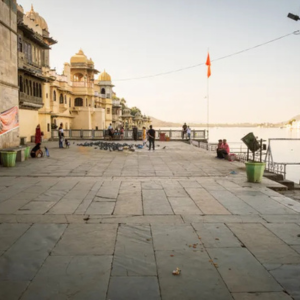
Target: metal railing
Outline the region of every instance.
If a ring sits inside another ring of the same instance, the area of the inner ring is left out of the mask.
[[[286,179],[287,169],[288,166],[300,166],[300,162],[278,162],[274,161],[273,156],[272,149],[271,145],[272,141],[300,141],[300,139],[282,138],[272,138],[268,139],[268,143],[267,150],[262,151],[262,155],[266,164],[266,171],[274,173],[283,175],[283,178]],[[245,162],[249,160],[249,155],[246,146],[242,143],[230,143],[230,153],[236,154],[236,159],[241,162]],[[217,148],[217,143],[208,143],[204,141],[191,140],[191,144],[202,149],[215,152]],[[255,161],[260,161],[260,150],[255,153]],[[251,157],[252,159],[252,154]]]
[[[108,130],[98,130],[72,129],[64,130],[64,137],[68,139],[104,139],[109,137]],[[182,130],[156,130],[156,139],[160,139],[163,134],[171,140],[182,140]],[[207,138],[207,130],[192,130],[191,138],[196,139],[203,140]],[[124,130],[123,138],[124,140],[128,139],[133,139],[133,134],[132,130]],[[51,134],[52,139],[58,139],[58,130],[53,130]],[[119,140],[120,136],[120,131],[114,133],[114,138]],[[138,139],[142,139],[142,130],[138,130]],[[185,141],[185,136],[184,139]]]

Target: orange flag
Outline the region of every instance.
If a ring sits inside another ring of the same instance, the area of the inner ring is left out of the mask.
[[[207,67],[208,66],[207,75],[208,79],[211,75],[211,71],[210,67],[211,65],[209,53],[208,52],[206,63]]]

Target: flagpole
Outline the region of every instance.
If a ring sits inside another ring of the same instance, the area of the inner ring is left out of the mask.
[[[207,79],[207,98],[206,96],[207,100],[207,143],[209,140],[209,76]]]

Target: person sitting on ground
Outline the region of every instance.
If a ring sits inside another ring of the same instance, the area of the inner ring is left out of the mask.
[[[41,145],[41,143],[37,143],[39,144],[35,144],[37,145],[32,149],[30,154],[32,158],[43,157],[43,152],[40,147]]]
[[[120,130],[120,139],[123,140],[124,134],[124,130],[123,125]]]
[[[219,159],[223,158],[222,149],[223,151],[223,143],[222,139],[219,139],[218,142],[217,148],[216,150],[217,154],[217,158],[221,158]]]
[[[228,159],[228,156],[230,152],[229,145],[227,144],[227,140],[225,139],[223,139],[223,143],[222,148],[220,151],[220,155],[222,155],[221,159],[222,158]]]

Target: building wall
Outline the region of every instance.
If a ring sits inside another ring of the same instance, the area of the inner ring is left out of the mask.
[[[18,81],[17,70],[18,72],[17,63],[17,14],[16,5],[15,1],[11,0],[6,2],[0,1],[0,41],[1,46],[0,57],[0,113],[13,107],[18,105]],[[0,136],[0,149],[18,146],[19,144],[19,130],[18,128]]]
[[[39,124],[38,111],[32,110],[26,110],[20,109],[19,112],[20,133],[21,138],[22,137],[26,137],[27,138],[27,142],[30,142],[31,138],[31,136],[34,136],[35,134],[36,126]],[[43,128],[40,129],[43,131]]]

